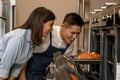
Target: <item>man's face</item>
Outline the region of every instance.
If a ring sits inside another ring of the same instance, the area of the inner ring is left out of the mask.
[[[72,42],[79,36],[81,29],[81,27],[76,25],[71,25],[73,26],[67,27],[67,26],[63,24],[62,26],[61,24],[61,34],[60,32],[61,36],[61,37],[63,40],[64,41],[68,44],[74,43]]]

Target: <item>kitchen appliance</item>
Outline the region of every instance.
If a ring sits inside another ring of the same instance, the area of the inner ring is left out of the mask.
[[[97,13],[100,17],[99,16],[100,24],[98,27],[97,25],[95,26],[91,24],[92,28],[91,26],[91,37],[90,41],[91,41],[90,47],[90,51],[94,51],[100,53],[102,58],[101,57],[100,68],[101,80],[120,80],[120,69],[119,71],[120,67],[120,41],[119,43],[120,39],[120,5],[115,5],[117,6],[113,6],[109,7],[101,12]],[[94,19],[94,17],[91,18]]]
[[[15,0],[5,0],[0,0],[0,38],[6,33],[12,30],[14,26],[14,21],[15,17],[14,19],[15,15],[15,13],[14,15],[15,11],[15,3],[13,5],[13,1],[15,2]]]

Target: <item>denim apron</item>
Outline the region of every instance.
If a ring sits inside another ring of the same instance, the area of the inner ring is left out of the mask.
[[[59,51],[64,54],[64,53],[68,47],[70,45],[66,45],[68,46],[64,49],[59,49],[55,47],[52,46],[52,35],[50,32],[50,44],[48,48],[45,52],[41,53],[37,53],[33,54],[33,56],[28,62],[28,66],[26,70],[26,74],[27,80],[47,80],[45,79],[44,79],[47,73],[46,74],[46,69],[53,60],[54,54],[55,53],[58,51]]]

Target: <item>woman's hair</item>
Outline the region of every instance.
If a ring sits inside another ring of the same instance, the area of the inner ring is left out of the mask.
[[[70,25],[68,26],[72,25],[76,25],[82,27],[84,24],[84,22],[80,15],[76,13],[72,12],[67,14],[66,14],[63,21],[63,24]]]
[[[33,43],[33,44],[38,45],[40,45],[42,42],[42,36],[43,24],[47,22],[47,21],[54,20],[56,19],[54,18],[56,18],[54,13],[50,10],[44,7],[39,7],[34,10],[33,11],[30,15],[26,22],[22,25],[16,28],[29,29],[31,29],[31,39]]]

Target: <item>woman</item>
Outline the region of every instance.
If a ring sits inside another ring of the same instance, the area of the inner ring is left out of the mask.
[[[9,80],[14,80],[16,76],[17,77],[21,70],[23,66],[32,55],[33,50],[36,45],[39,46],[43,41],[44,37],[46,37],[51,30],[54,23],[55,17],[54,13],[50,10],[44,7],[39,7],[34,10],[33,11],[27,20],[24,24],[16,28],[3,36],[0,41],[0,80],[4,80],[9,78]]]
[[[84,23],[82,19],[78,14],[74,13],[67,13],[65,17],[62,24],[60,25],[62,26],[53,26],[53,30],[50,33],[45,39],[43,43],[39,46],[36,47],[34,53],[33,57],[28,61],[28,64],[26,70],[26,79],[25,78],[23,79],[19,79],[21,80],[46,80],[45,77],[47,73],[46,74],[46,69],[51,62],[53,61],[54,53],[57,53],[55,52],[59,51],[63,54],[64,54],[68,55],[67,54],[72,52],[73,48],[73,44],[72,44],[75,39],[79,36],[82,26]],[[24,74],[23,72],[22,74]],[[24,72],[24,69],[23,70]]]

